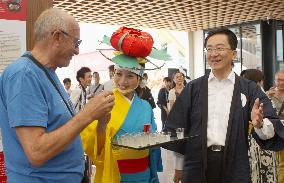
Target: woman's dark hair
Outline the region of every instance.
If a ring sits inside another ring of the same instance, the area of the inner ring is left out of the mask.
[[[176,85],[175,81],[174,83],[174,78],[177,73],[183,74],[182,75],[184,78],[185,76],[182,72],[178,71],[177,71],[173,73],[172,76],[172,81],[171,88],[174,88]]]
[[[245,70],[245,71],[243,75],[243,77],[247,79],[255,82],[256,83],[260,82],[260,81],[264,80],[264,73],[263,75],[262,71],[255,69],[249,69]]]
[[[76,78],[79,83],[80,83],[79,77],[80,78],[85,78],[85,73],[90,72],[91,72],[91,69],[87,67],[81,67],[77,72]]]
[[[247,70],[242,70],[240,74],[241,77],[244,77],[244,75]]]
[[[206,49],[207,45],[208,39],[214,35],[219,34],[223,34],[227,36],[229,44],[230,44],[230,48],[233,50],[236,50],[238,42],[237,37],[232,31],[226,28],[219,28],[221,29],[216,29],[209,31],[204,43],[204,46]]]

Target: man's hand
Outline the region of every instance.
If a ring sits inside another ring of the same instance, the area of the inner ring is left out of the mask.
[[[114,105],[114,97],[112,92],[110,91],[104,91],[93,97],[95,98],[90,99],[88,103],[84,106],[83,110],[81,111],[82,115],[88,116],[90,121],[88,122],[92,122],[93,120],[97,120],[109,114],[112,109]]]
[[[269,97],[272,97],[277,93],[276,88],[277,87],[272,87],[266,92]]]
[[[174,183],[179,183],[183,180],[182,179],[183,170],[177,170],[175,169],[174,179]]]
[[[89,95],[87,97],[88,101],[89,100],[94,97],[95,94],[94,93]]]
[[[257,98],[254,103],[251,113],[251,117],[252,123],[254,127],[259,129],[262,128],[263,122],[263,103],[260,103],[259,98]]]

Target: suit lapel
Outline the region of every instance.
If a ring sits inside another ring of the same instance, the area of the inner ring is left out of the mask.
[[[223,160],[222,166],[222,170],[225,171],[227,167],[225,166],[227,165],[226,163],[228,159],[228,151],[231,145],[233,145],[234,144],[230,144],[230,140],[232,129],[233,124],[233,120],[235,113],[234,113],[236,110],[238,96],[240,93],[240,81],[238,76],[236,74],[235,76],[235,81],[233,93],[230,109],[230,111],[228,123],[226,138],[225,145]]]
[[[202,106],[201,110],[202,126],[202,151],[203,167],[203,171],[204,177],[206,177],[205,175],[207,167],[207,131],[208,113],[208,75],[205,75],[202,80],[201,93],[201,102]]]

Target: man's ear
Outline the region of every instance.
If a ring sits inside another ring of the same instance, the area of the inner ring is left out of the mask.
[[[60,35],[60,31],[57,30],[53,32],[52,33],[51,37],[53,41],[59,44],[59,43],[63,41],[61,40],[62,38]]]
[[[235,49],[233,52],[233,59],[234,61],[237,57],[237,51]]]

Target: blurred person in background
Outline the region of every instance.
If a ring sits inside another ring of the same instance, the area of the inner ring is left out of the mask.
[[[76,78],[79,84],[78,85],[74,90],[72,90],[70,97],[76,112],[79,112],[85,105],[87,101],[87,96],[86,89],[91,83],[92,77],[90,68],[86,67],[81,67],[77,72]]]
[[[173,88],[169,91],[169,95],[168,99],[169,101],[168,105],[168,109],[170,112],[175,102],[177,97],[180,95],[184,88],[185,81],[185,77],[183,73],[184,71],[184,69],[182,73],[179,69],[179,71],[175,72],[172,77],[172,84]],[[175,183],[179,183],[182,179],[183,165],[184,160],[184,156],[182,154],[174,152],[173,155],[174,155],[174,159],[175,165],[174,164],[175,169],[174,178],[173,178]]]
[[[100,77],[99,73],[95,71],[94,73],[93,71],[93,77],[94,83],[92,84],[88,87],[87,88],[87,98],[88,100],[93,97],[97,94],[103,90],[103,86],[104,85],[100,84]]]
[[[277,155],[275,152],[261,149],[254,139],[251,134],[253,127],[253,126],[250,122],[249,127],[249,137],[248,135],[249,141],[249,152],[251,175],[251,179],[252,183],[265,183],[272,182],[277,183],[277,168],[278,164]],[[264,77],[263,73],[259,70],[255,69],[247,69],[241,76],[245,78],[256,83],[262,90],[264,93],[263,87]]]
[[[161,89],[159,91],[158,95],[158,99],[157,104],[158,106],[161,110],[162,130],[164,127],[164,126],[167,116],[169,112],[168,107],[167,109],[168,97],[171,84],[171,79],[169,77],[165,77],[163,80],[163,85]]]
[[[184,74],[179,71],[178,71],[174,73],[172,77],[172,88],[169,92],[169,96],[168,99],[169,101],[168,106],[168,110],[170,111],[176,99],[180,94],[183,91],[184,87],[184,83],[185,79]]]
[[[278,71],[275,75],[275,86],[271,87],[266,93],[271,100],[273,106],[277,111],[278,115],[281,120],[284,120],[284,111],[283,113],[284,108],[283,104],[284,100],[284,71]],[[284,182],[284,150],[282,150],[278,152],[279,163],[278,168],[278,182],[280,183]]]
[[[72,92],[71,87],[71,79],[69,78],[65,78],[63,81],[64,87],[68,95],[70,96],[71,92]]]
[[[140,98],[146,100],[150,104],[153,109],[156,108],[156,105],[150,89],[147,85],[148,77],[147,73],[144,73],[141,81],[139,85],[136,90],[137,93]]]
[[[110,91],[112,91],[114,88],[113,78],[114,74],[114,65],[110,65],[108,68],[110,80],[107,81],[103,83],[103,90]]]

